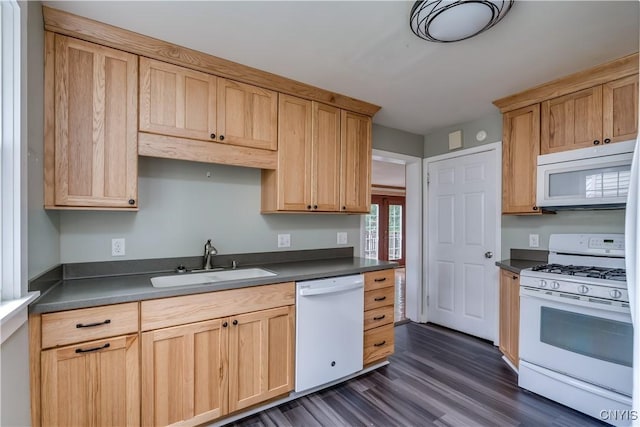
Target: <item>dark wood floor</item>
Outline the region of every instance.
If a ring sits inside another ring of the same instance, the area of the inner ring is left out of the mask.
[[[265,426],[512,426],[596,426],[605,425],[599,421],[517,387],[517,376],[502,362],[500,351],[488,342],[436,326],[408,323],[396,327],[396,352],[389,365],[326,390],[303,397],[236,422],[232,426],[252,427]]]

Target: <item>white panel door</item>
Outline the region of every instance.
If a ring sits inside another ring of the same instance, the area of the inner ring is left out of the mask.
[[[496,250],[496,226],[500,216],[497,208],[496,167],[496,155],[492,150],[438,161],[429,164],[428,204],[426,208],[428,219],[428,321],[486,339],[493,340],[495,335],[497,271],[493,254]]]

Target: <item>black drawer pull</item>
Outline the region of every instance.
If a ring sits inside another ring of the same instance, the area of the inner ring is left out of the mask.
[[[386,344],[386,340],[381,341],[383,342],[378,343],[374,343],[374,346],[378,347],[382,346]]]
[[[111,320],[109,319],[106,320],[102,322],[99,322],[87,324],[84,324],[80,323],[76,324],[76,328],[86,328],[99,326],[109,324],[111,323]]]
[[[237,320],[233,320],[232,324],[235,325],[239,324],[238,323],[238,321]]]
[[[384,278],[378,278],[374,279],[374,282],[382,282],[386,281],[386,277],[382,277]]]
[[[374,298],[374,301],[382,301],[386,300],[386,296],[382,296],[384,297],[378,297]]]
[[[387,316],[383,314],[384,315],[378,316],[373,317],[373,320],[381,320],[385,318]]]
[[[109,348],[111,344],[107,343],[102,346],[93,348],[85,349],[83,349],[79,348],[75,350],[75,353],[84,353],[93,352]]]

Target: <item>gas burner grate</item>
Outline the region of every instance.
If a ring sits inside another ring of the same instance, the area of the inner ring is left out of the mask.
[[[625,269],[607,268],[601,267],[583,266],[552,264],[545,264],[532,267],[531,270],[540,272],[583,277],[622,281],[626,281],[626,273]]]

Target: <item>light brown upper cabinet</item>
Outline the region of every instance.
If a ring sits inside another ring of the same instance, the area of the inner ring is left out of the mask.
[[[45,38],[45,148],[44,163],[45,185],[45,208],[75,208],[84,209],[137,208],[137,135],[138,59],[135,55],[87,42],[47,32]]]
[[[279,126],[278,165],[275,171],[262,171],[262,212],[288,211],[301,212],[368,212],[369,204],[371,145],[370,118],[320,103],[280,94],[279,99]]]
[[[545,154],[623,141],[635,138],[638,130],[638,76],[637,74],[542,102],[541,133],[541,154]]]
[[[371,189],[371,166],[372,156],[371,133],[371,117],[343,110],[341,116],[341,190],[340,200],[341,210],[347,212],[368,213],[370,209]]]
[[[602,133],[602,86],[599,86],[542,102],[541,109],[541,154],[545,154],[590,146],[596,142],[600,144]]]
[[[277,150],[277,93],[269,90],[217,77],[213,75],[142,57],[140,61],[140,131],[163,135],[271,150]]]
[[[278,93],[273,91],[226,79],[218,78],[218,107],[217,124],[218,140],[227,144],[272,150],[277,150]]]
[[[216,139],[216,111],[217,77],[212,75],[141,57],[140,62],[140,131],[208,141]]]
[[[532,214],[541,213],[536,204],[536,173],[537,159],[540,149],[540,104],[530,106],[504,113],[503,117],[502,178],[502,214]]]
[[[636,138],[638,131],[638,74],[603,84],[603,141],[606,143],[609,138],[611,143],[629,140]]]

